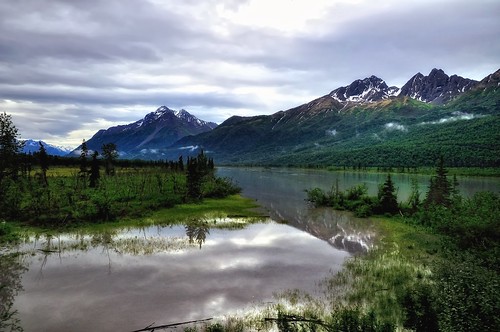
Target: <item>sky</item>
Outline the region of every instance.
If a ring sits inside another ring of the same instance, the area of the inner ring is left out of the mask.
[[[10,113],[22,139],[43,140],[51,144],[75,147],[99,130],[136,121],[163,105],[175,110],[184,109],[203,120],[220,123],[234,115],[246,116],[270,114],[306,103],[352,81],[374,75],[399,88],[418,72],[426,75],[435,67],[448,73],[479,80],[500,68],[500,0],[161,0],[5,0],[0,2],[0,112]]]

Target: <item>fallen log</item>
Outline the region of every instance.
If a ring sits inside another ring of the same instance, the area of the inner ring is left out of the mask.
[[[207,319],[195,320],[191,321],[176,323],[161,325],[155,326],[151,326],[152,324],[144,328],[137,330],[131,331],[134,332],[152,332],[156,330],[157,329],[163,329],[184,325],[195,323],[206,322],[211,320],[214,318],[209,318]]]

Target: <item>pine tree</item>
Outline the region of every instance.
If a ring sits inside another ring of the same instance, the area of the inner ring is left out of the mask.
[[[81,151],[79,161],[80,159],[80,173],[86,173],[88,172],[88,168],[87,161],[89,151],[85,140],[83,140],[81,147]]]
[[[451,204],[451,198],[452,188],[447,176],[448,171],[444,167],[444,159],[441,155],[438,164],[436,168],[436,175],[431,178],[428,191],[426,197],[425,202],[425,206],[431,206],[433,205],[449,207]]]
[[[382,213],[388,213],[395,214],[398,210],[398,205],[397,198],[395,194],[395,188],[390,173],[389,173],[384,184],[380,187],[378,195],[379,199],[380,208]]]
[[[19,166],[18,154],[23,149],[24,143],[18,140],[18,130],[13,124],[11,116],[5,113],[0,113],[0,184],[4,177],[10,176],[16,178]]]
[[[187,198],[194,200],[199,200],[202,198],[201,187],[202,178],[198,162],[198,158],[188,158],[187,169]]]
[[[85,140],[83,140],[81,147],[81,152],[79,160],[80,162],[80,169],[79,176],[82,182],[82,186],[85,188],[87,184],[88,168],[88,164],[87,160],[89,151],[88,150]]]
[[[112,143],[102,144],[102,151],[105,162],[105,169],[106,175],[114,175],[115,173],[114,165],[113,165],[118,156],[117,148],[116,144]]]
[[[49,168],[48,156],[46,150],[41,141],[39,141],[39,150],[38,154],[40,165],[42,178],[41,178],[43,185],[48,186],[47,173],[47,171]]]
[[[90,172],[89,183],[89,187],[94,188],[98,187],[98,183],[100,178],[100,167],[98,157],[98,153],[99,152],[95,151],[92,156],[92,159]]]

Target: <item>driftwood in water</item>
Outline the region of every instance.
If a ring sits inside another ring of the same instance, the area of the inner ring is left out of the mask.
[[[61,252],[59,250],[55,250],[41,249],[36,249],[38,250],[45,253],[57,253]]]
[[[329,326],[324,323],[321,320],[317,319],[308,319],[303,317],[291,315],[283,315],[283,317],[279,318],[264,318],[264,321],[269,322],[280,322],[303,323],[311,323],[319,325],[324,327],[328,330]]]
[[[190,321],[177,323],[162,325],[154,326],[150,326],[154,324],[155,323],[153,323],[146,327],[142,329],[131,331],[134,332],[150,332],[154,331],[158,329],[163,329],[184,325],[195,323],[206,322],[211,320],[214,318],[209,318],[207,319],[196,320]]]

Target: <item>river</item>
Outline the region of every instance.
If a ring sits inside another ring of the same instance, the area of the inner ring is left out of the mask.
[[[248,311],[275,300],[274,293],[295,288],[315,295],[318,281],[341,268],[346,258],[366,251],[373,245],[376,235],[371,220],[354,218],[348,213],[324,208],[314,209],[307,205],[305,189],[316,187],[327,189],[338,182],[339,188],[343,189],[359,183],[366,183],[370,192],[374,194],[385,178],[385,174],[344,173],[310,170],[253,168],[220,168],[217,174],[232,178],[243,187],[243,195],[255,199],[269,212],[270,218],[242,229],[215,229],[202,222],[195,227],[176,226],[118,230],[110,233],[84,234],[77,233],[29,238],[16,249],[21,255],[11,256],[4,250],[2,260],[2,300],[14,297],[14,307],[21,326],[27,331],[133,331],[153,324],[157,325],[209,318]],[[500,179],[459,178],[460,188],[466,196],[478,190],[499,191]],[[400,201],[408,196],[410,177],[406,175],[394,175]],[[425,191],[429,177],[418,176],[421,191]],[[208,224],[224,220],[207,220]]]

